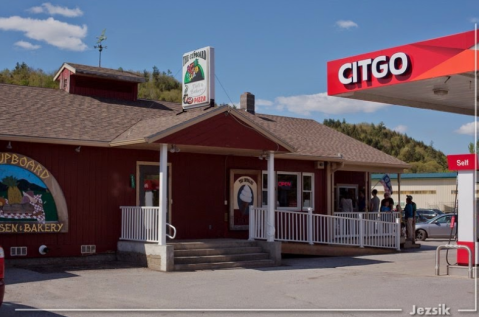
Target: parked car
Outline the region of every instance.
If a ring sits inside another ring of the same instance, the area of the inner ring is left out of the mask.
[[[428,221],[430,220],[422,215],[423,214],[416,213],[415,222],[418,223],[423,223]],[[405,213],[403,209],[401,212],[403,223],[405,220]]]
[[[0,245],[0,306],[2,305],[3,301],[5,288],[4,279],[4,271],[5,273],[4,266],[4,251],[2,247]]]
[[[441,211],[437,209],[431,209],[419,208],[416,210],[416,214],[418,214],[424,217],[424,218],[431,219],[439,215],[443,215],[444,213]]]
[[[415,227],[416,237],[417,240],[423,241],[427,238],[448,238],[451,234],[451,227],[450,227],[453,215],[455,218],[454,228],[452,233],[454,234],[456,229],[457,223],[457,214],[442,214],[424,223],[417,223]]]

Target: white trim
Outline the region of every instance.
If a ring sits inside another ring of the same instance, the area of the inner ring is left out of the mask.
[[[301,194],[300,192],[301,198],[301,207],[303,211],[308,211],[308,208],[311,208],[314,212],[315,208],[315,175],[314,173],[304,172],[305,173],[301,173]],[[309,192],[311,193],[310,200],[310,205],[309,207],[305,207],[303,203],[303,195],[305,191],[304,188],[304,176],[307,176],[311,177],[311,190],[305,192]]]
[[[58,77],[62,73],[65,68],[69,70],[74,74],[76,73],[76,72],[75,68],[74,68],[68,64],[66,63],[64,63],[54,77],[53,80],[56,81]]]

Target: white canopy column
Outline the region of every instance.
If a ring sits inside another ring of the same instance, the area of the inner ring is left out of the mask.
[[[270,150],[268,157],[268,180],[267,178],[268,184],[267,188],[268,194],[268,203],[267,226],[267,242],[274,242],[275,234],[275,208],[276,204],[275,189],[275,182],[274,159],[274,153]]]
[[[158,245],[166,245],[166,222],[167,200],[167,171],[168,161],[167,163],[168,155],[168,144],[161,144],[160,153],[160,158],[159,167],[160,165],[159,174],[159,205],[158,228]]]

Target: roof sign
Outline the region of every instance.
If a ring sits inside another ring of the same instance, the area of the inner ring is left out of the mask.
[[[194,51],[189,52],[183,55],[182,80],[183,85],[182,94],[182,105],[184,110],[214,104],[215,93],[214,66],[214,48],[208,46]]]

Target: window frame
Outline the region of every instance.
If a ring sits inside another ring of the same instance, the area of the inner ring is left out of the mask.
[[[315,209],[315,202],[314,195],[315,191],[314,180],[314,173],[311,173],[307,172],[305,173],[301,173],[301,181],[302,179],[301,186],[301,207],[303,211],[308,211],[308,208],[312,208],[313,212]],[[304,188],[304,176],[308,176],[311,177],[311,190],[306,192],[310,192],[311,194],[311,198],[310,207],[304,207],[303,202],[303,195],[305,191]]]
[[[279,171],[275,171],[275,198],[276,202],[275,207],[276,210],[299,211],[306,211],[310,208],[314,211],[315,209],[315,185],[314,187],[315,179],[315,173],[309,172],[301,172]],[[278,199],[278,188],[277,183],[279,174],[288,175],[297,175],[297,201],[298,203],[297,207],[279,207],[277,203]],[[311,192],[311,207],[303,207],[304,178],[303,180],[304,176],[311,176],[311,190],[306,192]],[[261,196],[262,194],[261,204],[262,208],[267,208],[269,204],[263,204],[265,193],[267,196],[267,188],[268,187],[264,188],[265,182],[263,181],[264,177],[268,175],[267,170],[263,170],[261,178]]]

